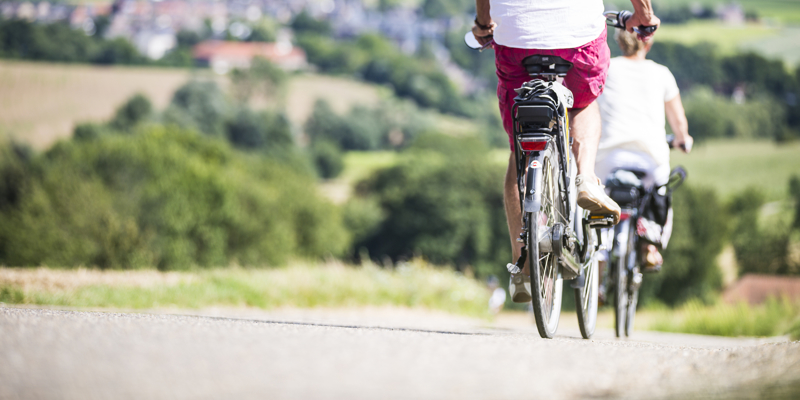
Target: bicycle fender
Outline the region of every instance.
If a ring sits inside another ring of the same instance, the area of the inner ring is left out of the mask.
[[[542,173],[544,152],[539,152],[539,154],[530,158],[527,168],[525,191],[523,205],[524,212],[537,212],[541,210],[541,193]]]

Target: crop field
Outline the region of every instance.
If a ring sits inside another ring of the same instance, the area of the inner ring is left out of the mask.
[[[46,147],[58,139],[69,135],[77,122],[108,119],[122,102],[138,91],[148,96],[157,108],[164,107],[169,101],[174,90],[191,78],[191,73],[186,70],[149,68],[105,67],[63,64],[15,62],[3,60],[0,64],[0,136],[6,136],[41,149]]]
[[[152,101],[156,109],[161,110],[168,104],[174,91],[184,83],[193,78],[206,79],[216,79],[223,87],[228,82],[223,78],[214,76],[208,71],[139,67],[104,67],[84,65],[24,62],[1,60],[0,65],[0,138],[7,137],[32,145],[35,149],[43,149],[59,139],[70,135],[75,124],[86,121],[102,121],[111,117],[115,109],[134,93],[143,93]],[[307,74],[293,76],[287,87],[286,106],[287,113],[292,122],[301,125],[313,110],[313,105],[318,98],[327,99],[337,112],[346,112],[353,104],[373,105],[390,92],[386,89],[346,78]],[[442,117],[442,123],[450,123],[453,118]]]

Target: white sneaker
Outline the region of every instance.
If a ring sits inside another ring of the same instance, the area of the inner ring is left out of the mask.
[[[513,302],[518,303],[524,303],[532,301],[531,292],[531,282],[530,277],[522,273],[518,273],[516,274],[511,274],[509,286],[509,291]]]
[[[578,197],[577,202],[579,206],[587,210],[594,215],[609,215],[613,216],[615,225],[619,222],[620,214],[620,207],[616,202],[606,195],[603,184],[601,185],[599,179],[587,179],[582,175],[576,176],[576,184],[578,192]]]

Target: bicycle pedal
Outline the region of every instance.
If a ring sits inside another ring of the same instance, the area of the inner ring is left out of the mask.
[[[589,227],[594,228],[609,228],[614,226],[614,219],[613,215],[603,215],[597,214],[599,215],[589,215],[585,222]]]
[[[508,263],[507,266],[509,273],[514,274],[518,274],[521,270],[516,264]]]
[[[649,266],[650,267],[645,267],[642,272],[647,273],[658,273],[661,271],[662,267],[662,266],[660,263],[659,265]]]
[[[641,285],[643,278],[643,277],[642,273],[635,272],[631,278],[631,289],[635,290],[639,288]]]

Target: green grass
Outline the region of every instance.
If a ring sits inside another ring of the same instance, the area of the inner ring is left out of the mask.
[[[778,144],[768,141],[719,140],[711,141],[695,146],[691,154],[687,155],[677,151],[671,153],[671,164],[685,166],[689,174],[687,182],[697,186],[713,187],[724,199],[749,187],[755,187],[764,193],[767,201],[784,200],[788,195],[788,181],[791,176],[800,174],[800,142],[782,143]]]
[[[791,302],[787,299],[777,300],[771,298],[763,304],[755,306],[751,306],[745,303],[733,305],[723,303],[707,306],[698,301],[693,301],[676,310],[667,310],[653,311],[656,315],[652,316],[648,329],[658,331],[737,337],[738,336],[773,336],[789,334],[795,340],[800,339],[800,304]]]
[[[192,272],[172,272],[168,276],[152,271],[88,271],[91,279],[86,279],[87,270],[57,271],[42,269],[25,270],[0,268],[0,302],[15,304],[50,305],[75,307],[145,309],[162,307],[197,308],[215,306],[245,306],[269,309],[280,307],[299,307],[399,306],[430,309],[481,317],[487,317],[488,291],[479,281],[464,276],[446,268],[435,268],[419,261],[399,265],[393,270],[379,268],[375,266],[352,267],[333,264],[311,266],[297,265],[285,268],[249,270],[234,268]],[[147,275],[146,279],[136,279],[138,274]]]
[[[350,151],[345,154],[344,161],[344,169],[338,179],[353,184],[367,177],[376,170],[393,166],[397,161],[398,154],[393,151]]]

